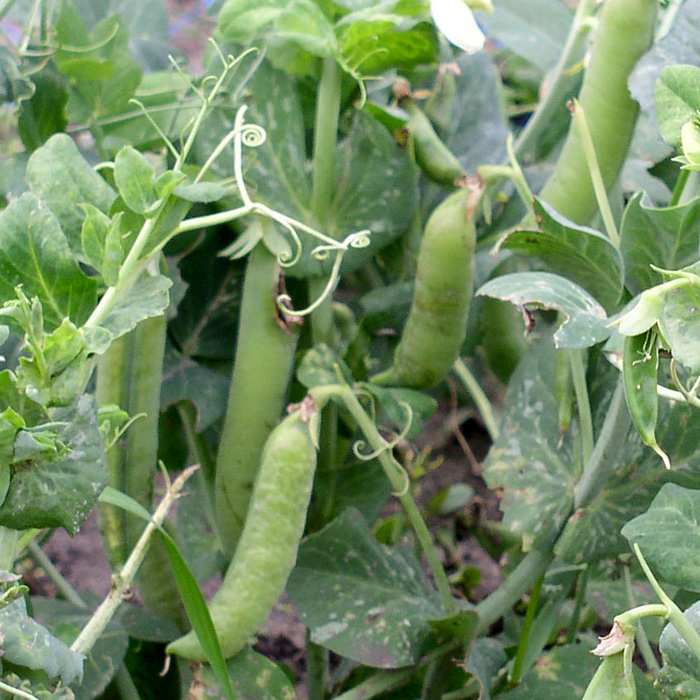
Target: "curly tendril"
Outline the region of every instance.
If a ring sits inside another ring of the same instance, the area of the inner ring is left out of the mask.
[[[352,447],[353,454],[359,459],[363,461],[368,461],[376,458],[382,453],[386,451],[392,450],[401,442],[405,439],[411,427],[413,420],[413,411],[410,405],[406,402],[400,401],[398,403],[405,412],[407,416],[407,420],[400,432],[392,441],[385,441],[382,446],[370,452],[363,452],[367,445],[366,441],[361,439],[356,441]]]

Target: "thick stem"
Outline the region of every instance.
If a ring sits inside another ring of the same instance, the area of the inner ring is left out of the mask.
[[[237,347],[227,409],[217,458],[215,482],[215,505],[220,536],[227,554],[232,555],[241,533],[266,438],[282,416],[287,397],[287,389],[293,366],[298,335],[297,326],[281,316],[276,301],[279,292],[280,272],[278,261],[262,244],[258,244],[249,258],[244,284]]]

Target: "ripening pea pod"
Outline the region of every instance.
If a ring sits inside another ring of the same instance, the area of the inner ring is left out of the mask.
[[[276,426],[267,439],[243,531],[234,556],[219,590],[210,603],[209,610],[224,657],[229,658],[239,651],[265,620],[282,593],[295,562],[306,519],[317,458],[317,411],[312,402],[306,401],[300,409],[285,418]],[[169,645],[165,652],[196,661],[207,660],[195,632],[190,632]]]
[[[606,0],[603,5],[595,35],[591,57],[578,99],[585,113],[605,187],[608,192],[618,178],[627,155],[638,115],[639,107],[629,94],[627,82],[632,69],[651,44],[655,30],[658,0]],[[597,202],[579,129],[573,123],[553,174],[541,192],[540,197],[567,218],[579,224],[587,224],[597,212]]]
[[[626,664],[624,650],[615,654],[604,657],[593,678],[589,684],[582,700],[637,700],[636,685],[632,671]]]
[[[644,333],[634,336],[625,337],[623,356],[623,381],[626,400],[631,417],[644,443],[653,449],[662,459],[666,467],[670,469],[670,462],[668,457],[658,444],[655,433],[658,417],[658,395],[657,391],[658,355],[658,336],[656,330],[652,328]]]
[[[468,205],[470,190],[464,189],[449,196],[432,213],[427,223],[418,258],[414,295],[410,313],[400,341],[395,352],[393,366],[372,378],[372,382],[379,384],[398,385],[420,389],[432,387],[444,379],[457,359],[465,337],[473,288],[475,225]]]

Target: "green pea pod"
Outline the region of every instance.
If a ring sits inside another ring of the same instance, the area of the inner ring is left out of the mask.
[[[219,590],[212,600],[209,609],[224,657],[229,658],[237,653],[265,620],[281,594],[296,560],[299,544],[303,533],[316,464],[316,456],[313,415],[315,410],[312,404],[305,402],[300,409],[284,418],[270,434],[263,451],[262,460],[242,534],[235,554]],[[205,661],[204,650],[193,631],[168,645],[167,654],[176,654],[195,661]]]
[[[655,434],[658,415],[657,373],[658,369],[658,337],[656,331],[652,329],[645,333],[625,338],[623,357],[623,378],[626,401],[632,419],[644,443],[653,449],[663,460],[666,467],[670,468],[669,458],[659,446]]]
[[[658,0],[605,0],[596,32],[591,57],[579,96],[579,101],[585,113],[605,186],[608,192],[618,178],[626,157],[633,134],[639,107],[630,95],[627,86],[629,75],[639,59],[651,45],[655,29]],[[541,192],[541,197],[565,217],[579,224],[587,224],[597,212],[597,202],[578,128],[573,124],[553,174]]]
[[[448,188],[454,188],[456,181],[464,177],[464,170],[457,159],[439,137],[428,118],[410,97],[406,97],[400,100],[400,105],[409,115],[408,125],[413,141],[416,162],[426,177],[436,183]]]
[[[625,670],[624,651],[619,653],[604,657],[584,695],[582,700],[636,700],[637,695],[634,677],[630,668],[627,674]]]
[[[475,226],[467,207],[470,190],[460,190],[450,196],[437,207],[428,220],[418,259],[414,296],[407,323],[396,350],[392,367],[372,378],[373,383],[405,386],[419,389],[431,387],[443,380],[458,357],[465,336],[473,287]]]

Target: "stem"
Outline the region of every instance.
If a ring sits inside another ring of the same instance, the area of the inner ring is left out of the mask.
[[[432,541],[430,533],[410,492],[406,488],[402,468],[387,448],[387,444],[379,433],[372,419],[368,416],[350,387],[344,386],[338,388],[338,394],[353,417],[373,450],[378,451],[378,458],[394,490],[404,509],[426,558],[441,598],[446,614],[455,614],[458,610],[449,582]]]
[[[33,541],[28,544],[28,548],[31,555],[35,561],[45,572],[65,599],[74,605],[85,609],[87,605],[83,599],[56,568],[53,563],[37,543]]]
[[[309,632],[307,629],[306,641],[307,680],[308,692],[308,700],[325,700],[327,694],[328,684],[329,656],[328,650],[316,644],[311,641]]]
[[[116,612],[125,595],[128,591],[145,556],[153,536],[163,523],[171,506],[179,495],[187,480],[197,468],[191,467],[186,470],[172,483],[135,546],[119,574],[114,576],[110,592],[97,609],[90,620],[70,647],[72,650],[82,654],[87,655],[104,631]]]
[[[540,596],[544,580],[544,571],[538,578],[533,586],[522,629],[511,676],[510,681],[511,686],[516,686],[520,681],[522,677],[523,664],[527,653],[529,638],[531,630],[537,611],[539,604]]]
[[[463,384],[465,388],[476,405],[491,439],[493,443],[498,439],[500,430],[490,402],[487,396],[478,383],[476,379],[462,359],[458,358],[453,367],[455,373]]]
[[[569,361],[578,411],[579,422],[581,431],[583,464],[589,464],[594,448],[594,441],[592,415],[585,373],[584,357],[585,351],[570,350],[566,351]]]
[[[599,436],[590,459],[584,467],[584,471],[574,490],[574,508],[578,509],[587,505],[595,496],[602,486],[601,482],[605,473],[611,463],[611,459],[619,448],[619,441],[626,433],[630,423],[630,417],[626,405],[622,383],[619,379],[612,398]]]
[[[380,672],[360,683],[353,688],[335,697],[334,700],[369,700],[379,695],[399,688],[403,685],[407,683],[416,672],[414,668],[408,668],[395,671]]]
[[[648,669],[656,676],[660,670],[659,664],[650,643],[644,627],[643,619],[639,618],[636,635],[637,642],[637,646]],[[631,575],[629,566],[624,566],[624,574],[625,584],[628,598],[631,605],[637,605],[632,587]]]
[[[517,139],[514,150],[516,157],[520,160],[524,159],[536,146],[543,133],[549,129],[555,115],[572,95],[577,82],[573,69],[583,58],[586,48],[586,38],[591,26],[590,20],[595,9],[596,0],[580,0],[570,31],[558,63],[550,80],[551,86],[540,102],[538,107]]]
[[[693,200],[700,194],[700,173],[696,171],[681,171],[681,173],[689,173],[682,183],[678,196],[677,204],[680,205],[686,204]],[[681,179],[681,175],[679,175],[679,182]],[[674,188],[674,198],[676,193]]]
[[[683,3],[683,0],[669,0],[668,4],[664,12],[662,21],[657,33],[657,41],[663,38],[670,30]]]
[[[586,602],[585,597],[589,574],[589,569],[587,565],[584,565],[578,578],[574,610],[572,616],[571,621],[567,635],[567,643],[574,643],[579,630],[582,611]]]
[[[12,571],[14,563],[17,557],[19,540],[21,535],[20,531],[4,526],[0,526],[0,570]]]
[[[503,584],[475,607],[475,610],[479,616],[479,632],[483,633],[520,599],[524,593],[532,587],[540,576],[544,573],[554,557],[553,553],[549,550],[530,550],[518,565],[509,575]]]

